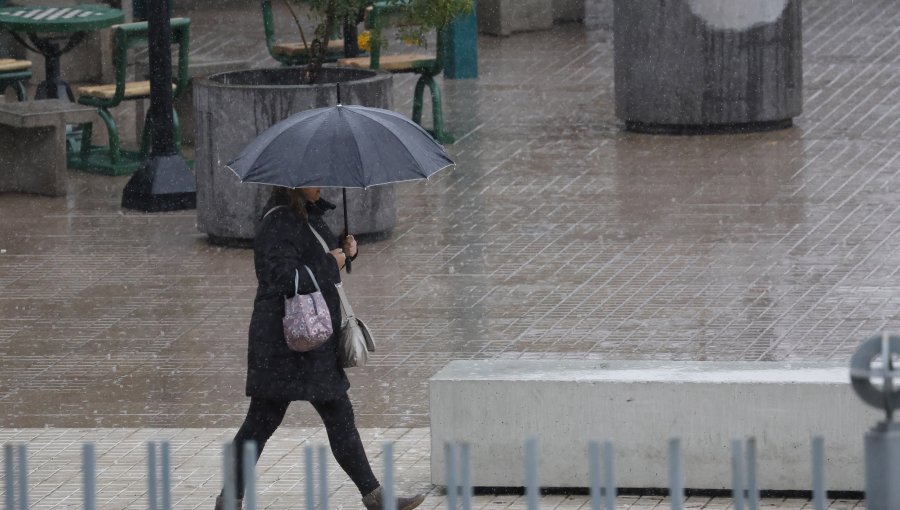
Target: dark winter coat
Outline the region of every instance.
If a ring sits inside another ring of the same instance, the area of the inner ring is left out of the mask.
[[[340,274],[334,257],[325,251],[310,229],[310,225],[315,228],[331,249],[338,247],[338,241],[321,217],[327,210],[335,207],[322,200],[307,208],[309,224],[295,211],[288,207],[279,207],[262,219],[257,228],[254,243],[254,256],[258,287],[249,333],[248,362],[246,392],[247,396],[281,400],[331,400],[345,393],[350,385],[345,373],[339,362],[336,336],[341,323],[340,299],[333,284],[340,282]],[[315,287],[302,265],[308,266],[315,275],[331,314],[335,334],[320,347],[303,353],[290,350],[285,341],[282,324],[285,298],[294,295],[295,270],[300,269],[299,294],[307,294],[315,291]]]

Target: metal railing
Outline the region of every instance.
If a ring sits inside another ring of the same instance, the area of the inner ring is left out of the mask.
[[[756,439],[751,437],[744,439],[734,439],[731,444],[732,494],[735,510],[755,510],[759,510],[759,490],[757,482]],[[596,510],[615,510],[617,491],[615,484],[614,447],[612,441],[598,442],[588,443],[587,467],[589,471],[591,509]],[[446,505],[449,510],[472,510],[473,490],[470,462],[471,446],[465,443],[449,443],[444,446],[446,467]],[[147,442],[147,506],[149,510],[173,510],[170,442]],[[329,509],[328,464],[329,449],[325,446],[308,444],[304,447],[305,485],[305,505],[307,510]],[[5,510],[28,510],[27,447],[24,443],[4,445]],[[674,438],[668,442],[669,492],[672,510],[682,510],[685,497],[683,459],[680,439]],[[524,445],[526,482],[525,492],[528,510],[538,510],[541,491],[539,476],[538,439],[533,437],[526,440]],[[827,507],[825,480],[825,449],[823,437],[816,437],[812,439],[811,457],[814,510],[823,510]],[[97,510],[95,444],[88,442],[83,444],[81,457],[83,509]],[[257,510],[256,467],[256,444],[250,440],[245,445],[242,469],[245,482],[243,510]],[[229,442],[223,448],[224,510],[236,510],[235,464],[234,445]],[[396,510],[393,442],[383,444],[384,469],[383,484],[386,510]]]
[[[850,374],[854,390],[868,404],[885,409],[886,418],[867,433],[865,439],[865,483],[866,505],[869,510],[897,510],[900,506],[900,425],[892,421],[894,408],[900,407],[900,390],[893,385],[900,372],[894,370],[895,359],[900,358],[900,337],[885,334],[870,338],[861,345],[851,360]],[[755,438],[734,438],[731,442],[732,498],[736,510],[759,510],[760,494],[757,479],[757,446]],[[592,510],[615,510],[617,490],[615,483],[614,448],[611,441],[589,443],[587,449]],[[147,505],[150,510],[172,510],[171,456],[169,441],[147,443]],[[461,499],[462,510],[471,510],[473,492],[470,462],[470,444],[445,444],[447,510],[456,510]],[[223,450],[224,498],[225,510],[236,510],[235,469],[242,468],[245,482],[243,510],[257,510],[257,499],[255,466],[256,446],[254,442],[246,442],[243,466],[234,466],[234,444],[226,443]],[[24,443],[4,444],[5,510],[29,510],[28,487],[27,447]],[[305,498],[307,510],[329,509],[327,475],[327,447],[318,446],[318,492],[315,483],[314,445],[308,444],[304,448],[306,477]],[[672,510],[683,510],[685,494],[681,440],[674,438],[668,442],[669,493]],[[823,437],[813,437],[811,445],[812,502],[815,510],[826,510],[825,443]],[[533,437],[524,442],[527,510],[538,510],[540,498],[538,439]],[[97,510],[95,444],[85,443],[82,450],[82,496],[85,510]],[[395,510],[394,455],[392,441],[383,444],[384,469],[383,484],[386,510]],[[317,492],[319,496],[318,506],[314,498]]]

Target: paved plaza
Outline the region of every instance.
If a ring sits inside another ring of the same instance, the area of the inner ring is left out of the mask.
[[[442,81],[446,123],[459,142],[447,147],[458,165],[425,183],[397,185],[399,223],[387,239],[365,245],[345,284],[356,309],[377,335],[378,348],[368,366],[350,373],[358,421],[379,474],[381,441],[396,438],[401,487],[430,491],[425,510],[445,505],[440,489],[430,486],[427,380],[451,359],[575,359],[799,361],[846,361],[860,341],[880,331],[900,331],[900,4],[893,0],[818,0],[804,2],[804,107],[793,128],[772,132],[711,136],[655,136],[626,133],[613,111],[612,33],[601,24],[563,24],[544,32],[479,38],[479,79]],[[121,191],[127,179],[69,171],[66,197],[0,194],[0,442],[28,440],[32,450],[33,506],[41,509],[77,507],[79,481],[76,461],[82,440],[98,440],[101,508],[140,508],[146,498],[143,477],[143,441],[173,439],[177,508],[210,508],[219,484],[219,450],[240,424],[249,401],[243,396],[247,332],[255,289],[251,250],[212,246],[196,228],[195,211],[149,214],[120,209]],[[257,2],[227,1],[217,8],[191,11],[193,61],[246,60],[256,67],[276,65],[266,54]],[[307,404],[294,404],[260,462],[264,508],[298,508],[302,501],[302,442],[325,440],[317,416]],[[345,475],[334,472],[334,503],[343,508],[361,507]],[[590,508],[587,496],[551,495],[541,499],[545,510]],[[413,79],[396,77],[394,109],[411,114]],[[477,508],[521,510],[524,497],[479,496]],[[660,497],[619,497],[622,508],[643,509],[666,504]],[[690,498],[688,508],[725,509],[728,499]],[[810,505],[806,500],[765,500],[770,507],[798,509]],[[833,501],[833,509],[859,507],[859,501]]]

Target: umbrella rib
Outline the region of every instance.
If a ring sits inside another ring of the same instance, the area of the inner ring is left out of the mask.
[[[358,163],[357,168],[363,169],[363,164],[360,152],[359,142],[355,136],[352,137],[352,139],[356,148],[355,155]],[[367,188],[367,183],[364,178],[365,172],[363,170],[360,177],[364,177],[362,178],[357,177],[357,182],[360,183],[362,188],[365,189]],[[347,127],[349,130],[349,123],[347,123]],[[340,120],[344,121],[343,116]],[[340,110],[344,112],[344,109]]]
[[[412,159],[414,161],[418,162],[417,158],[406,144],[403,139],[398,136],[397,134],[390,130],[386,130],[386,132],[396,139],[405,150]],[[363,114],[363,112],[358,110],[353,111],[358,114],[363,118],[370,122],[374,123],[377,125],[382,125],[367,115]],[[428,178],[430,174],[422,175],[423,178]]]

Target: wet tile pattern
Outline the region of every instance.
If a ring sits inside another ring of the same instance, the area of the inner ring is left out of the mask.
[[[550,31],[479,40],[480,79],[442,82],[447,122],[459,141],[449,148],[459,165],[426,183],[399,185],[399,223],[388,240],[367,244],[346,283],[356,309],[376,331],[379,348],[370,365],[351,374],[359,424],[364,427],[428,427],[427,379],[450,360],[487,358],[717,360],[846,360],[860,341],[881,330],[900,330],[897,253],[900,248],[900,154],[894,146],[900,137],[900,4],[891,0],[824,0],[804,4],[805,106],[794,128],[774,132],[720,136],[671,137],[630,134],[614,116],[611,33],[577,24],[560,25]],[[251,251],[211,246],[196,229],[194,211],[146,214],[120,209],[121,190],[127,179],[70,172],[66,198],[3,194],[0,201],[0,427],[238,427],[248,403],[243,393],[246,335],[255,287]],[[249,13],[236,7],[192,13],[195,61],[250,59],[255,66],[271,65],[262,42],[261,25],[235,22]],[[410,113],[413,79],[396,78],[395,109]],[[318,426],[315,414],[300,407],[288,413],[286,426]],[[224,35],[211,29],[226,22],[237,29]]]
[[[221,445],[231,437],[229,429],[175,428],[0,429],[0,443],[28,443],[30,500],[33,509],[83,509],[80,464],[81,444],[88,441],[96,443],[97,501],[99,510],[120,510],[124,508],[146,508],[148,496],[146,476],[147,441],[170,441],[172,469],[172,504],[179,509],[212,508],[215,496],[221,488],[220,459]],[[273,510],[305,508],[305,446],[310,445],[316,450],[328,440],[322,428],[283,428],[278,430],[269,442],[257,466],[258,508]],[[361,433],[376,475],[381,477],[384,463],[382,444],[387,441],[394,443],[395,479],[400,493],[417,492],[427,494],[421,510],[448,508],[445,491],[429,483],[429,432],[427,428],[364,429]],[[329,507],[336,510],[361,508],[359,493],[330,457],[328,467]],[[483,495],[473,498],[473,510],[523,510],[527,508],[526,497],[518,494]],[[590,496],[575,494],[546,494],[540,498],[542,510],[587,510],[591,508]],[[669,500],[663,497],[619,495],[616,507],[621,510],[647,510],[671,508]],[[811,510],[813,504],[806,499],[764,498],[760,502],[760,510]],[[723,498],[692,496],[684,500],[684,508],[692,510],[728,510],[732,502]],[[865,508],[859,500],[830,500],[827,510],[856,510]],[[314,476],[315,484],[319,479],[318,471]]]

